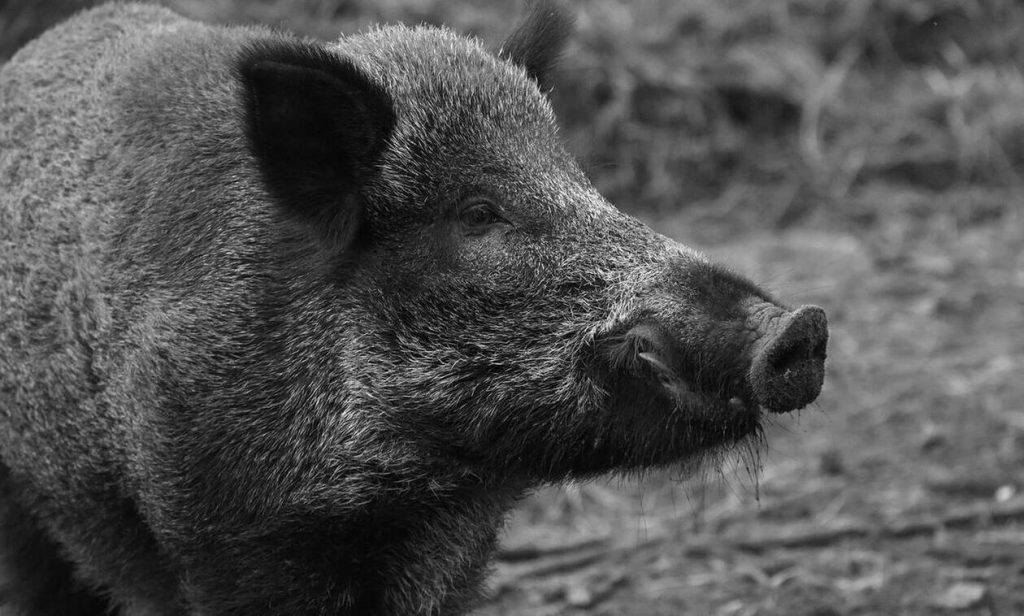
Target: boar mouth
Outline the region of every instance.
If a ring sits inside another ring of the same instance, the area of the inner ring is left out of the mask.
[[[615,407],[649,412],[665,419],[679,417],[688,428],[685,438],[693,449],[701,449],[740,440],[759,429],[762,408],[746,376],[751,362],[736,357],[730,369],[705,366],[697,361],[698,353],[685,351],[664,326],[653,320],[646,320],[639,323],[623,326],[619,331],[604,338],[600,347],[611,370],[609,382]]]
[[[722,435],[738,440],[758,426],[762,411],[766,410],[755,399],[751,388],[738,379],[731,379],[712,388],[704,389],[695,384],[700,381],[686,379],[685,371],[670,367],[661,356],[651,351],[639,351],[636,355],[646,368],[641,370],[641,378],[648,383],[655,383],[660,393],[671,401],[676,409],[690,413],[700,413],[717,425],[732,427]]]
[[[656,354],[650,351],[639,351],[636,356],[646,364],[665,394],[681,408],[707,408],[722,412],[724,418],[731,416],[741,416],[753,413],[758,415],[762,409],[754,400],[748,388],[738,387],[735,382],[717,392],[703,392],[691,386],[681,374],[671,368]]]

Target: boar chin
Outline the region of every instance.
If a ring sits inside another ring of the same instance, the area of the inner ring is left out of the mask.
[[[755,403],[747,402],[740,396],[723,397],[695,390],[678,377],[655,376],[643,378],[627,375],[612,380],[609,409],[627,442],[636,441],[637,465],[663,466],[692,460],[759,438],[761,433],[761,410]],[[633,439],[624,435],[634,433]]]

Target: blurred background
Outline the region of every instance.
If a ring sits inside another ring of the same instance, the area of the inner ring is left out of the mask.
[[[832,328],[826,388],[815,406],[771,421],[766,452],[745,451],[688,477],[667,473],[540,490],[511,518],[483,614],[713,614],[717,615],[1024,614],[1024,311],[1024,4],[1011,0],[569,0],[578,28],[555,79],[552,97],[566,140],[600,190],[623,210],[730,265],[792,304],[815,303],[826,307]],[[444,24],[498,46],[523,8],[521,3],[469,0],[169,0],[163,3],[195,18],[224,23],[260,22],[327,40],[385,22]],[[93,2],[78,0],[0,0],[0,61],[50,24]]]

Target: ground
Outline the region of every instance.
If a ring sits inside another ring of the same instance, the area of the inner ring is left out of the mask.
[[[798,414],[770,419],[767,451],[746,451],[687,475],[681,471],[542,490],[526,501],[509,524],[492,579],[490,600],[480,614],[691,614],[810,616],[869,614],[1024,614],[1024,332],[1024,54],[1024,9],[1013,0],[649,0],[569,1],[579,26],[551,93],[568,141],[602,191],[622,208],[743,272],[792,304],[815,303],[827,309],[831,327],[827,381],[819,401]],[[260,21],[327,38],[383,21],[447,23],[497,44],[519,5],[484,1],[344,0],[174,0],[167,3],[193,16],[222,21]],[[0,59],[43,26],[85,2],[13,0],[0,8]]]

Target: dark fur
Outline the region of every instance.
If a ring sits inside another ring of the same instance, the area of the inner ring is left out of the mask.
[[[729,396],[747,397],[755,342],[775,336],[768,324],[787,311],[755,287],[617,211],[599,196],[561,146],[551,108],[540,88],[567,22],[541,4],[499,57],[444,29],[388,27],[323,45],[258,28],[225,28],[193,23],[152,5],[111,5],[82,14],[27,46],[0,70],[0,468],[6,600],[24,614],[102,613],[108,605],[124,614],[456,614],[474,606],[506,512],[534,484],[694,460],[758,433],[758,412],[724,406]]]

